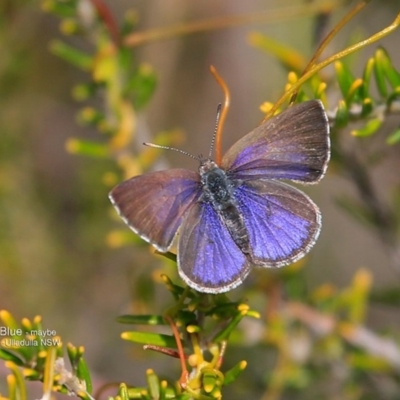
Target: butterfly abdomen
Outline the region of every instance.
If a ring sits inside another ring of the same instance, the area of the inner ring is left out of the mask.
[[[248,233],[242,216],[238,208],[237,202],[234,196],[234,192],[235,186],[230,178],[229,179],[224,170],[220,168],[212,161],[208,161],[200,167],[200,171],[203,193],[199,201],[210,203],[216,211],[236,244],[244,254],[250,254],[250,245]]]

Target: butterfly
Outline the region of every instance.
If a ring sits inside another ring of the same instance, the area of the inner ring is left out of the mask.
[[[172,169],[147,173],[130,179],[116,186],[109,194],[109,198],[126,224],[143,239],[150,243],[160,252],[168,252],[179,229],[177,253],[178,272],[183,280],[191,287],[200,292],[215,293],[227,292],[241,284],[253,267],[280,267],[297,261],[310,251],[319,236],[321,225],[321,215],[319,209],[305,193],[279,180],[287,180],[305,184],[315,184],[324,176],[330,156],[329,123],[322,104],[319,100],[312,100],[292,106],[266,121],[235,143],[222,158],[221,166],[210,159],[201,159],[198,172],[185,169]]]

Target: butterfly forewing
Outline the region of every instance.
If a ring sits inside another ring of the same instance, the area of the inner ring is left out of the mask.
[[[184,169],[171,169],[171,170],[152,172],[132,178],[116,186],[109,195],[111,201],[118,211],[120,215],[130,228],[144,239],[155,246],[158,250],[164,252],[168,250],[171,245],[175,235],[187,212],[199,198],[201,190],[198,173]]]
[[[290,107],[278,115],[268,120],[238,141],[231,147],[222,159],[222,167],[236,179],[250,180],[257,179],[285,179],[307,183],[316,183],[321,179],[325,172],[329,158],[329,127],[325,111],[320,100],[312,100]]]
[[[196,203],[191,209],[181,228],[178,247],[178,261],[179,273],[188,285],[202,292],[219,293],[228,291],[239,285],[249,273],[250,265],[249,261],[233,240],[218,214],[210,203]]]
[[[239,209],[243,217],[247,230],[252,251],[252,260],[255,265],[269,267],[279,267],[294,262],[305,255],[311,248],[319,235],[321,223],[320,213],[316,205],[302,192],[284,183],[275,181],[247,181],[235,190],[235,195]]]

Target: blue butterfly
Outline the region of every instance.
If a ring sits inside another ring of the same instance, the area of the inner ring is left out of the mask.
[[[234,144],[223,157],[220,166],[210,159],[200,160],[199,172],[182,169],[173,169],[148,173],[134,177],[116,186],[108,196],[122,218],[133,231],[161,252],[168,252],[180,227],[177,257],[179,274],[188,285],[200,292],[219,293],[229,291],[243,282],[252,266],[269,267],[280,267],[297,261],[310,251],[319,236],[321,225],[321,215],[319,209],[306,194],[280,180],[288,180],[306,184],[316,184],[325,173],[330,156],[329,123],[322,104],[319,100],[312,100],[291,107],[263,123]]]

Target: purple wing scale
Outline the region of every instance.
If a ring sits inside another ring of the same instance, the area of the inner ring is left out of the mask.
[[[235,195],[240,211],[243,216],[248,233],[252,252],[251,259],[255,265],[269,267],[280,267],[296,261],[305,255],[314,244],[319,234],[321,225],[321,217],[318,208],[304,193],[284,183],[273,181],[262,181],[246,182],[235,190]]]
[[[190,286],[201,292],[214,293],[219,293],[228,291],[239,285],[249,273],[250,265],[248,260],[235,243],[214,208],[208,203],[199,202],[192,207],[181,229],[178,246],[178,265],[180,276]]]
[[[307,183],[316,183],[322,178],[326,170],[330,152],[329,131],[328,121],[322,103],[318,100],[313,100],[290,107],[278,115],[268,120],[238,141],[231,147],[222,159],[222,166],[232,178],[245,180],[264,179],[285,179]]]
[[[152,244],[161,252],[166,252],[170,247],[178,229],[189,210],[198,199],[201,193],[199,173],[184,169],[172,169],[170,170],[153,172],[131,178],[115,187],[109,194],[109,198],[126,224],[136,233],[148,242]]]

